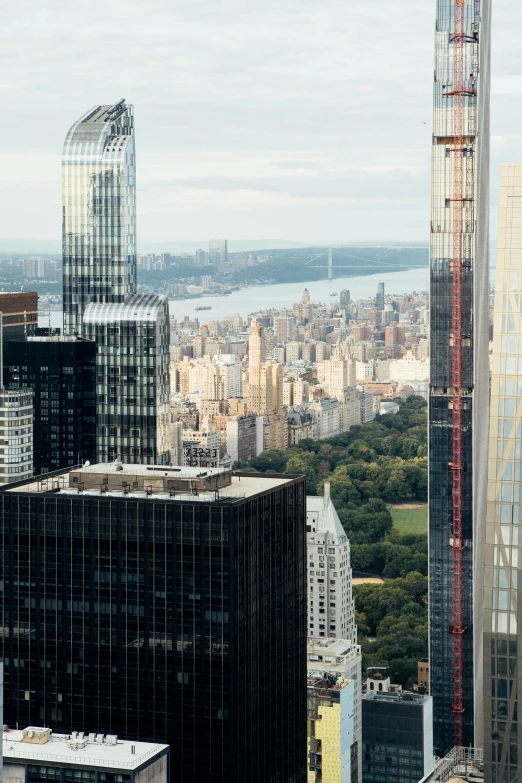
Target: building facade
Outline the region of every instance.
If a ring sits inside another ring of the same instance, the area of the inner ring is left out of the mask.
[[[330,485],[327,481],[324,486],[324,497],[307,496],[307,522],[308,598],[308,637],[336,637],[350,640],[355,645],[357,641],[357,634],[352,586],[352,571],[350,563],[350,545],[330,496]]]
[[[0,484],[27,479],[33,475],[33,392],[29,389],[12,388],[7,390],[0,387],[0,439],[2,443],[0,447]]]
[[[251,367],[258,366],[266,362],[267,357],[265,335],[263,326],[256,318],[252,319],[249,331],[249,343],[248,347],[249,357],[249,366]]]
[[[349,640],[341,638],[309,638],[307,645],[308,713],[308,783],[313,783],[322,779],[323,783],[362,783],[362,725],[361,702],[362,690],[361,667],[361,648]],[[336,699],[334,693],[342,689],[344,694]],[[344,691],[346,684],[350,689]]]
[[[83,336],[83,313],[89,303],[120,303],[136,291],[137,274],[136,241],[135,155],[133,109],[123,100],[113,106],[95,106],[71,126],[64,143],[62,162],[63,222],[62,231],[64,334]]]
[[[89,304],[85,309],[83,317],[85,336],[96,343],[96,402],[97,460],[106,461],[118,460],[146,464],[168,464],[170,459],[169,438],[169,327],[168,300],[165,295],[133,295],[123,304]]]
[[[35,334],[38,326],[38,294],[34,292],[0,292],[1,345],[2,351],[2,358],[0,363],[4,369],[3,381],[8,382],[8,368],[11,363],[10,348],[10,342],[14,340],[23,340]]]
[[[316,677],[308,677],[307,699],[308,747],[308,783],[357,783],[357,767],[355,761],[357,757],[354,751],[356,747],[354,731],[355,711],[355,682],[351,680],[337,679],[332,676],[324,675]]]
[[[34,395],[34,422],[33,429],[34,451],[34,474],[38,475],[71,466],[86,461],[96,461],[96,345],[91,341],[72,336],[68,337],[55,336],[45,337],[29,337],[27,341],[12,341],[11,346],[13,363],[10,367],[10,383],[18,387],[32,390]]]
[[[380,315],[385,308],[385,282],[379,282],[375,299],[375,305],[377,312],[378,321],[380,321]]]
[[[522,219],[522,164],[502,166],[501,171],[495,291],[491,393],[489,460],[487,499],[484,611],[484,751],[485,781],[501,783],[517,779],[522,759],[522,720],[518,717],[520,678],[522,670],[522,604],[517,576],[522,574],[522,563],[518,563],[520,512],[520,474],[522,434],[522,368],[519,357],[522,351],[519,302],[522,291],[522,246],[520,238]]]
[[[203,780],[222,781],[271,780],[300,783],[306,776],[306,584],[305,477],[230,473],[221,469],[167,468],[111,463],[80,468],[0,489],[0,576],[2,627],[0,653],[5,663],[5,723],[11,726],[53,725],[58,733],[77,726],[130,739],[168,743],[175,754],[176,779],[182,783]]]
[[[168,745],[141,742],[123,741],[115,735],[107,735],[74,731],[68,734],[57,734],[45,727],[29,726],[24,729],[3,729],[4,761],[4,781],[11,783],[84,783],[146,783],[169,783],[170,752]]]
[[[482,745],[482,585],[487,468],[488,357],[489,58],[490,0],[437,0],[436,9],[434,105],[432,151],[432,195],[430,249],[430,349],[429,452],[430,651],[431,685],[434,706],[435,744],[438,755],[445,755],[454,745]]]
[[[433,735],[432,723],[433,717],[432,697],[408,693],[370,690],[362,696],[362,707],[363,783],[417,783],[434,768]]]

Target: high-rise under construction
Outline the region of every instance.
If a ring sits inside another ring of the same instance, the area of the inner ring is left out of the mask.
[[[429,415],[430,658],[431,692],[434,702],[434,738],[438,755],[444,755],[452,746],[482,743],[482,603],[487,467],[488,407],[488,261],[490,0],[437,0],[435,63],[430,260],[430,346],[431,362]]]

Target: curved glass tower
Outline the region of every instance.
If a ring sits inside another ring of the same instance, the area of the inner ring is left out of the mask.
[[[83,314],[87,303],[121,303],[128,295],[136,293],[136,217],[133,109],[122,100],[113,106],[96,106],[72,125],[65,139],[62,162],[62,190],[63,194],[62,225],[63,281],[64,333],[83,335]]]

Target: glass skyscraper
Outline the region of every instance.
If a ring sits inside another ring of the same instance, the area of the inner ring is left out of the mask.
[[[62,161],[63,202],[62,206],[63,300],[65,334],[83,336],[83,315],[86,305],[91,302],[110,303],[123,302],[127,296],[136,293],[136,217],[133,109],[122,100],[113,106],[96,106],[72,125],[65,139]]]
[[[230,472],[219,469],[153,467],[114,463],[86,466],[0,488],[0,654],[5,664],[5,723],[11,726],[52,726],[57,733],[83,730],[171,744],[172,778],[176,783],[270,781],[301,783],[306,779],[306,506],[304,477]]]
[[[518,581],[519,574],[522,582],[522,562],[518,563],[520,512],[520,481],[522,428],[522,164],[502,166],[501,173],[496,270],[492,369],[488,484],[487,490],[486,545],[484,606],[484,751],[485,779],[487,783],[510,783],[518,780],[518,769],[522,756],[522,724],[518,716],[519,691],[522,668],[522,609]]]
[[[126,462],[148,464],[168,464],[170,460],[169,423],[169,323],[168,300],[166,295],[132,295],[123,304],[89,304],[84,311],[84,335],[96,343],[96,459],[103,462],[118,459]]]
[[[488,376],[488,267],[490,0],[436,0],[434,107],[432,149],[432,195],[430,249],[430,351],[429,450],[430,658],[434,719],[434,744],[438,755],[444,755],[455,745],[482,744],[482,609],[487,460]]]

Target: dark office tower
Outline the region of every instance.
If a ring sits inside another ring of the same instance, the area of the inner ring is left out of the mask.
[[[178,783],[268,781],[300,783],[306,779],[306,506],[304,477],[232,473],[221,469],[161,468],[115,463],[86,467],[0,488],[0,561],[1,617],[0,656],[5,662],[5,723],[12,726],[51,725],[58,733],[74,726],[127,738],[170,743]]]
[[[490,0],[437,0],[433,135],[432,142],[432,194],[430,252],[430,348],[429,453],[430,659],[436,753],[442,757],[454,746],[482,747],[482,608],[487,470],[488,400],[488,240],[489,157],[489,50]]]
[[[13,359],[17,363],[10,366],[10,382],[20,388],[30,389],[34,392],[33,458],[35,476],[84,462],[96,460],[95,390],[96,372],[96,347],[92,341],[74,337],[48,336],[36,336],[24,341],[14,341],[10,343]]]
[[[96,106],[72,125],[65,139],[62,162],[63,221],[62,228],[64,333],[83,335],[82,320],[85,307],[90,302],[110,303],[123,302],[126,297],[136,292],[136,217],[133,109],[122,100],[113,106]]]
[[[384,309],[385,301],[385,285],[383,281],[378,284],[377,294],[375,298],[375,305],[379,315]]]
[[[381,692],[369,689],[362,697],[362,730],[363,766],[362,783],[417,783],[434,768],[432,698],[428,696],[398,692]]]
[[[170,460],[169,432],[169,317],[167,295],[134,295],[122,304],[89,304],[84,313],[84,335],[94,341],[97,347],[96,369],[97,395],[97,461],[117,460],[147,464],[168,464]]]

